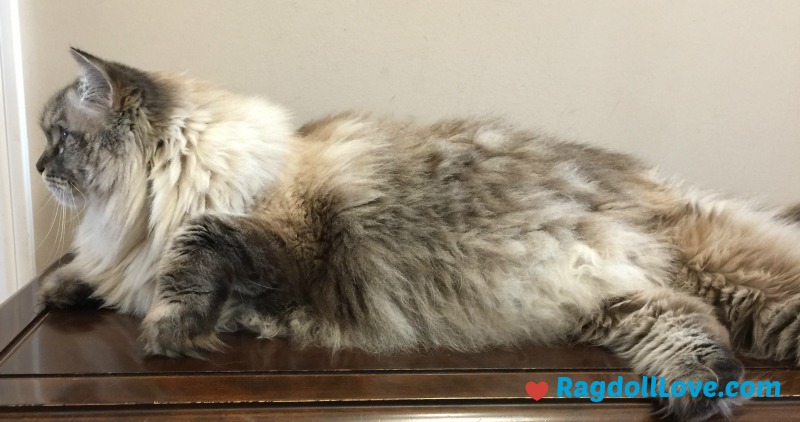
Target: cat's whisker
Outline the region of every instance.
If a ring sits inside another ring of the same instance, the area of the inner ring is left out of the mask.
[[[56,213],[54,214],[49,228],[45,236],[41,239],[39,243],[36,247],[37,252],[41,246],[45,243],[53,229],[55,225],[57,219],[57,215],[58,209],[56,209]],[[48,204],[52,201],[53,197],[54,196],[50,195],[45,203],[42,208],[46,209]]]
[[[63,206],[59,206],[60,212],[60,228],[58,234],[58,243],[56,248],[53,248],[51,252],[54,256],[49,259],[52,260],[57,259],[59,252],[63,250],[64,243],[66,236],[66,220],[67,210],[66,206],[61,205]]]
[[[59,234],[61,223],[61,217],[62,207],[60,202],[56,201],[56,208],[55,213],[53,217],[53,222],[55,225],[56,230],[54,234],[54,238],[47,258],[47,262],[52,262],[55,256],[55,251],[59,242]]]
[[[73,208],[63,207],[63,215],[61,236],[61,240],[57,254],[63,253],[65,247],[69,240],[68,225],[69,219],[69,215],[72,209]]]
[[[249,283],[254,284],[264,289],[264,290],[268,290],[277,291],[278,289],[273,287],[264,285],[256,282],[252,280],[248,280]]]
[[[82,197],[82,207],[80,210],[76,210],[72,221],[73,221],[77,218],[81,217],[81,216],[87,205],[87,199],[86,197],[80,189],[71,181],[70,180],[70,184],[75,191],[79,193]],[[75,200],[73,196],[73,198],[73,209],[77,207],[74,206],[75,204]]]

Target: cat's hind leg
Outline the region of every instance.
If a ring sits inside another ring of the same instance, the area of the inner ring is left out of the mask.
[[[713,308],[694,297],[667,289],[657,288],[606,301],[602,312],[587,320],[582,329],[582,339],[593,344],[604,346],[629,361],[636,372],[648,376],[662,377],[666,382],[666,391],[675,381],[694,382],[716,382],[720,392],[730,381],[739,381],[743,375],[743,367],[734,355],[728,340],[728,332],[715,317]],[[700,421],[720,413],[729,415],[733,407],[742,402],[741,398],[720,398],[686,394],[680,397],[670,397],[662,400],[662,413],[671,415],[682,421]]]
[[[732,206],[718,210],[693,210],[678,219],[672,228],[674,241],[680,254],[677,261],[682,264],[675,276],[675,287],[697,297],[714,306],[720,318],[730,331],[732,344],[739,351],[753,357],[777,360],[792,360],[800,364],[800,250],[800,227],[790,219],[791,213],[776,214],[752,211],[745,208]]]
[[[737,350],[751,357],[762,359],[781,360],[790,360],[800,364],[800,286],[796,285],[800,278],[787,278],[785,273],[781,275],[768,269],[743,269],[736,271],[720,272],[710,267],[705,267],[690,263],[679,274],[680,288],[703,299],[716,307],[719,317],[730,330],[732,343]]]
[[[235,319],[250,316],[248,320],[239,321],[244,325],[255,324],[259,312],[274,310],[286,305],[278,289],[290,270],[282,242],[252,218],[238,216],[204,215],[191,220],[178,232],[162,262],[156,277],[157,299],[143,320],[141,339],[146,353],[154,355],[202,357],[205,351],[217,349],[222,345],[216,334],[218,329],[229,330]]]

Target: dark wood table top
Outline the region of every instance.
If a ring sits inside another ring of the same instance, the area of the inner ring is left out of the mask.
[[[281,417],[304,420],[376,420],[441,419],[592,420],[657,420],[649,415],[655,409],[648,399],[607,398],[601,403],[593,403],[585,398],[560,398],[555,395],[556,380],[560,375],[587,381],[634,377],[621,361],[602,349],[587,347],[550,348],[528,347],[512,350],[494,350],[471,354],[440,350],[379,356],[356,351],[333,352],[315,347],[300,348],[285,340],[260,340],[246,333],[223,335],[228,349],[211,355],[208,360],[145,358],[137,340],[139,319],[101,310],[35,310],[35,282],[0,308],[0,418],[71,418],[77,420],[113,418],[118,419],[167,416],[176,419],[243,419]],[[736,412],[736,420],[800,420],[800,372],[787,363],[747,361],[749,379],[780,380],[781,398],[754,399]],[[541,401],[533,401],[524,390],[529,381],[547,381],[551,388]]]

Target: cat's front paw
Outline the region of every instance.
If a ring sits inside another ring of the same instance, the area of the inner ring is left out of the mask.
[[[174,302],[159,302],[150,309],[142,324],[140,340],[143,344],[144,350],[147,355],[154,356],[158,355],[176,358],[185,356],[203,359],[207,352],[221,349],[225,344],[217,337],[213,325],[209,327],[204,318],[192,314],[184,305]]]
[[[58,308],[69,308],[73,307],[86,308],[99,308],[104,304],[103,300],[94,296],[95,288],[66,271],[57,270],[45,276],[44,276],[40,283],[39,296],[40,303]]]

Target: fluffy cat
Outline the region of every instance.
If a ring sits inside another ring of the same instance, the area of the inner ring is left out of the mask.
[[[145,72],[73,49],[72,54],[82,69],[79,79],[57,93],[45,107],[41,120],[48,146],[36,166],[53,195],[65,205],[86,207],[74,241],[75,259],[42,281],[41,299],[57,307],[71,306],[90,297],[122,312],[144,316],[141,339],[148,354],[195,357],[219,345],[216,332],[243,329],[336,348],[358,347],[375,353],[432,346],[469,350],[527,343],[549,344],[578,341],[606,347],[628,360],[636,372],[678,380],[740,380],[744,372],[733,350],[755,357],[800,361],[800,209],[774,210],[688,191],[659,177],[652,169],[627,156],[517,130],[499,121],[445,121],[426,127],[359,114],[341,114],[293,129],[284,110],[263,100],[231,94],[212,85],[169,74]],[[739,399],[686,397],[664,400],[664,411],[685,420],[701,420],[718,413],[728,414]]]

